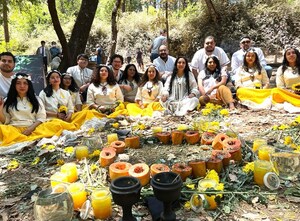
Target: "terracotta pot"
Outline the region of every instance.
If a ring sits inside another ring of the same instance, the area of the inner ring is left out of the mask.
[[[114,149],[110,147],[106,147],[102,149],[100,155],[100,159],[99,159],[101,167],[105,167],[108,166],[114,162],[116,158],[116,153],[115,149]]]
[[[128,172],[130,177],[131,176],[132,176],[140,180],[141,185],[144,186],[148,184],[150,179],[150,170],[148,165],[144,163],[137,163],[139,164],[135,164],[130,167]]]
[[[178,145],[182,144],[184,136],[184,132],[176,130],[174,131],[172,131],[171,136],[172,140],[172,144],[174,145]]]
[[[224,145],[223,141],[227,138],[229,138],[226,134],[222,133],[220,133],[216,135],[212,143],[212,145],[213,149],[218,150],[223,150]]]
[[[204,132],[201,137],[201,144],[207,145],[211,145],[216,135],[215,133],[209,132]]]
[[[189,166],[183,163],[175,163],[172,167],[172,172],[179,174],[181,177],[182,181],[185,181],[187,177],[191,175],[192,173],[192,167]]]
[[[213,150],[212,152],[212,156],[213,158],[217,158],[222,160],[223,166],[224,168],[228,166],[230,164],[231,156],[231,155],[228,150]]]
[[[116,163],[112,163],[109,167],[109,175],[111,180],[113,180],[119,177],[128,176],[129,176],[129,172],[128,174],[129,169],[132,165],[130,163],[126,162],[114,162]]]
[[[231,155],[231,159],[236,161],[238,162],[242,161],[241,141],[239,139],[235,138],[228,138],[224,140],[224,149],[228,151]]]
[[[211,158],[210,159],[210,160],[206,162],[206,169],[210,170],[214,170],[219,174],[221,173],[223,166],[222,161],[223,160],[219,159],[213,157]]]
[[[200,139],[200,135],[198,131],[187,131],[185,134],[185,138],[187,142],[188,143],[193,145],[194,144],[198,143]]]
[[[110,146],[111,147],[115,149],[117,154],[123,153],[125,149],[125,142],[121,141],[115,141],[111,143]]]
[[[195,178],[201,177],[205,177],[206,173],[206,162],[204,161],[200,161],[194,160],[196,161],[191,161],[187,164],[191,167],[192,167],[192,176]]]
[[[159,132],[155,134],[157,135],[156,136],[159,140],[161,142],[164,144],[168,144],[170,141],[171,137],[171,133],[169,132]]]
[[[170,169],[167,165],[163,164],[152,164],[150,167],[150,173],[151,177],[152,177],[157,174],[163,172],[169,172],[170,170]]]
[[[131,136],[133,137],[129,137],[125,138],[125,146],[129,148],[137,149],[140,148],[140,143],[139,136]]]

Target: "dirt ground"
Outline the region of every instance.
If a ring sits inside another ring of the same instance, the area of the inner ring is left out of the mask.
[[[33,213],[34,201],[38,192],[42,189],[49,187],[49,181],[48,179],[53,172],[58,170],[57,161],[58,157],[50,152],[44,155],[44,160],[35,166],[31,166],[30,163],[37,153],[35,147],[30,147],[14,155],[10,155],[0,156],[0,221],[29,221],[34,220]],[[175,209],[178,220],[187,220],[192,221],[201,220],[252,220],[256,221],[263,220],[286,221],[299,220],[300,214],[300,197],[286,196],[283,193],[287,187],[297,185],[299,196],[300,194],[299,183],[290,183],[282,180],[280,188],[274,192],[276,194],[268,196],[268,205],[263,205],[254,198],[250,204],[244,201],[239,201],[229,213],[219,209],[215,211],[208,211],[204,210],[199,213],[184,209],[184,201],[181,201],[181,206]],[[129,157],[129,162],[133,164],[135,163],[144,162],[149,165],[160,162],[170,165],[175,162],[186,162],[188,156],[196,146],[185,144],[178,146],[160,144],[152,137],[151,126],[163,126],[164,129],[175,129],[178,124],[184,124],[191,125],[193,120],[201,114],[198,112],[194,112],[184,117],[175,117],[171,116],[152,120],[149,120],[151,125],[143,131],[143,135],[146,139],[142,140],[142,148],[138,149],[127,149],[126,153]],[[230,128],[243,140],[244,148],[252,142],[255,137],[263,137],[270,140],[279,138],[280,134],[268,133],[269,129],[274,125],[278,125],[291,122],[299,115],[271,111],[267,110],[259,111],[254,111],[238,106],[239,112],[231,115],[225,119],[225,122],[230,123]],[[152,220],[150,213],[148,209],[143,202],[140,202],[133,207],[133,214],[140,220]],[[24,161],[17,169],[11,170],[7,170],[7,164],[11,159],[17,157]],[[119,220],[123,212],[118,205],[113,205],[113,216],[108,220]],[[79,216],[79,212],[74,212],[73,220],[82,220]],[[104,141],[107,133],[105,130],[101,135]],[[76,161],[71,156],[70,161]],[[264,189],[261,191],[268,191]]]

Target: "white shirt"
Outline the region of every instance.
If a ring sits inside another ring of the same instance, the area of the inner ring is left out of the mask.
[[[76,66],[69,67],[66,72],[67,73],[71,74],[75,81],[78,87],[80,87],[85,84],[89,83],[91,81],[91,77],[93,72],[93,70],[86,68],[82,69],[78,66],[80,65],[76,65]]]
[[[234,75],[235,74],[236,74],[237,69],[241,66],[243,66],[244,60],[244,56],[246,52],[242,49],[241,49],[237,51],[232,55],[231,62],[231,69]],[[266,66],[267,64],[267,63],[262,50],[259,48],[254,48],[254,51],[257,53],[259,61],[262,66]]]
[[[7,94],[9,90],[13,76],[12,76],[8,78],[7,78],[0,73],[0,97],[7,97]]]
[[[206,49],[202,48],[195,53],[191,63],[191,67],[194,69],[198,70],[198,72],[199,72],[205,69],[205,63],[209,55],[207,55],[205,50]],[[215,55],[219,59],[221,67],[223,67],[230,63],[230,61],[227,55],[223,49],[219,47],[216,46],[214,50],[211,55]]]
[[[175,62],[176,58],[173,57],[168,55],[168,58],[166,62],[159,57],[155,59],[154,59],[153,63],[156,67],[159,72],[164,72],[168,71],[169,72],[173,72]]]
[[[199,73],[198,78],[198,83],[201,79],[202,81],[204,90],[206,92],[212,87],[213,87],[219,83],[220,82],[217,82],[215,78],[212,75],[208,78],[204,80],[203,80],[206,76],[206,74],[205,70],[203,70]],[[226,71],[222,70],[221,73],[221,78],[225,76],[227,77],[227,75]],[[211,93],[210,95],[215,95],[217,93],[217,89],[214,89]]]
[[[163,89],[163,84],[160,80],[157,84],[154,84],[150,81],[148,81],[143,87],[139,87],[135,98],[135,101],[140,100],[145,104],[149,103],[154,102],[156,98],[160,99]]]
[[[277,71],[276,76],[276,86],[279,88],[285,88],[289,89],[292,88],[292,85],[300,82],[300,74],[298,69],[297,67],[294,71],[291,67],[287,67],[283,74],[282,72],[282,66],[280,66]]]

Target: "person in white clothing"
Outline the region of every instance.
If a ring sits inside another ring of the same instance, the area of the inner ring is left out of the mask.
[[[79,65],[73,66],[68,68],[66,72],[67,73],[71,74],[74,79],[76,83],[79,88],[79,93],[80,93],[82,97],[82,101],[84,102],[86,101],[86,97],[87,89],[90,84],[91,78],[93,72],[91,69],[87,68],[88,62],[88,56],[85,54],[79,54],[77,57],[77,64]]]
[[[2,52],[0,55],[0,97],[2,97],[2,98],[6,97],[9,90],[14,73],[13,71],[15,67],[16,58],[15,57],[11,52]]]
[[[166,45],[161,45],[159,48],[159,57],[155,59],[154,59],[153,63],[156,67],[160,74],[161,79],[163,83],[165,82],[168,76],[172,75],[172,74],[174,67],[175,61],[176,59],[172,56],[169,55],[169,53],[168,49]]]
[[[227,71],[227,66],[230,62],[230,61],[227,55],[223,49],[217,46],[215,40],[213,36],[209,36],[205,38],[204,44],[204,48],[201,49],[197,51],[194,55],[191,63],[192,71],[195,77],[196,80],[198,76],[198,75],[201,71],[205,69],[205,63],[209,55],[214,55],[219,59],[221,67],[225,71]]]
[[[236,76],[238,68],[242,66],[243,66],[244,58],[245,53],[249,50],[251,49],[253,50],[254,49],[258,57],[259,61],[261,65],[266,71],[269,78],[271,77],[272,71],[272,67],[268,65],[263,53],[263,52],[260,48],[256,47],[252,47],[252,41],[250,37],[248,36],[243,36],[240,41],[240,50],[236,51],[232,56],[231,61],[231,68],[233,81],[234,80]]]

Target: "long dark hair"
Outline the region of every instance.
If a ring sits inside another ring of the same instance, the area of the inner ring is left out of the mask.
[[[53,73],[55,73],[59,74],[60,77],[61,75],[62,74],[58,71],[56,70],[53,70],[49,71],[46,77],[47,86],[42,90],[45,92],[45,93],[47,97],[51,97],[53,94],[53,89],[51,84],[50,83],[50,78]]]
[[[299,71],[300,71],[300,54],[299,50],[293,47],[289,47],[285,50],[283,59],[282,64],[282,73],[284,73],[284,71],[288,68],[289,64],[289,62],[287,60],[286,55],[287,51],[292,49],[292,51],[293,49],[297,57],[296,60],[296,65]],[[299,74],[300,76],[300,73]]]
[[[104,65],[100,65],[96,67],[93,72],[91,79],[91,83],[93,83],[96,87],[100,87],[99,86],[101,82],[100,75],[100,69],[103,67],[107,69],[108,73],[107,83],[112,86],[113,85],[115,85],[117,83],[112,71],[108,66]]]
[[[172,84],[174,80],[178,73],[177,62],[178,64],[179,59],[181,59],[181,58],[185,60],[186,64],[185,68],[184,69],[184,74],[186,81],[187,88],[188,92],[189,95],[190,91],[189,78],[190,69],[188,64],[188,60],[185,57],[181,56],[179,56],[175,61],[174,67],[173,70],[173,74],[172,72],[169,88],[170,91],[169,92],[170,96],[172,92]]]
[[[137,84],[139,84],[140,80],[141,80],[140,75],[137,70],[136,66],[133,64],[127,64],[125,68],[123,74],[120,79],[118,83],[120,84],[121,83],[124,81],[127,85],[128,71],[128,70],[130,67],[134,67],[135,71],[135,75],[133,77]]]
[[[248,72],[249,70],[248,63],[247,65],[246,57],[248,53],[254,53],[255,55],[255,61],[254,63],[258,71],[259,76],[261,73],[262,67],[259,60],[258,55],[253,48],[250,48],[245,54],[244,56],[243,69]]]
[[[65,89],[65,85],[63,84],[63,80],[65,76],[69,76],[71,78],[71,82],[70,86],[65,90],[70,90],[72,92],[78,92],[79,90],[79,88],[76,83],[74,79],[71,74],[67,73],[63,73],[61,77],[61,79],[60,88]]]
[[[40,105],[34,91],[33,85],[28,74],[19,72],[18,74],[17,72],[14,79],[12,79],[11,85],[8,92],[7,97],[7,98],[4,104],[6,107],[6,112],[8,112],[9,107],[15,108],[18,112],[17,106],[18,100],[17,102],[18,93],[16,89],[16,86],[17,80],[22,78],[26,79],[26,80],[28,84],[28,90],[26,94],[28,100],[32,105],[32,109],[31,113],[37,113]]]
[[[150,65],[146,70],[139,85],[139,87],[141,87],[145,85],[149,80],[148,73],[149,68],[152,67],[155,69],[156,74],[154,79],[153,80],[154,84],[157,84],[159,82],[160,78],[159,72],[158,71],[155,65]]]
[[[221,67],[219,59],[215,55],[211,55],[210,57],[209,55],[205,62],[205,78],[203,80],[210,78],[211,76],[219,82],[221,81]],[[215,61],[216,66],[215,71],[214,69],[212,73],[208,68],[208,65],[209,59],[213,59],[214,63]]]

